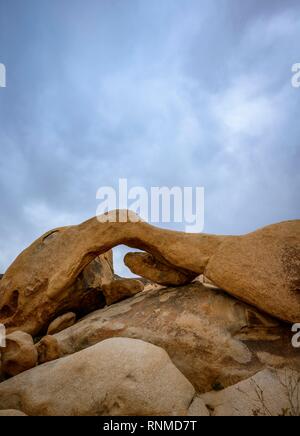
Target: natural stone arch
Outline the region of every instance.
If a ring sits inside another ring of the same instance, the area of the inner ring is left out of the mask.
[[[300,220],[273,225],[244,236],[224,236],[201,234],[190,234],[157,228],[138,219],[137,215],[127,211],[116,211],[105,215],[106,220],[93,218],[79,225],[57,229],[42,236],[20,254],[7,271],[0,283],[0,321],[8,327],[9,331],[20,330],[35,334],[46,325],[53,313],[80,273],[92,260],[116,246],[122,244],[148,252],[161,262],[184,273],[204,274],[210,279],[229,293],[247,302],[276,317],[289,322],[299,322],[300,310],[299,273],[300,245]],[[288,252],[293,252],[297,258],[292,272],[287,268]],[[125,214],[128,221],[120,222],[119,217]],[[110,223],[110,219],[116,215],[116,221]],[[17,291],[17,304],[15,304]]]

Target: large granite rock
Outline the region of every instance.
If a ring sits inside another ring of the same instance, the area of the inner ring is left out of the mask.
[[[299,351],[293,348],[291,344],[292,334],[289,327],[218,290],[196,283],[182,287],[148,291],[109,307],[94,312],[73,326],[50,338],[55,342],[60,355],[68,355],[111,337],[119,336],[143,339],[165,349],[175,364],[200,392],[206,392],[216,388],[229,386],[247,378],[270,365],[276,367],[288,364],[296,367],[300,365]],[[43,339],[39,345],[47,351],[47,345]]]
[[[52,335],[58,333],[63,330],[75,324],[76,320],[76,314],[72,312],[68,312],[58,317],[54,320],[51,323],[48,327],[47,331],[47,335]]]
[[[102,286],[102,291],[106,301],[106,305],[110,305],[119,301],[123,300],[143,291],[144,287],[144,283],[139,280],[131,278],[117,278],[109,283]]]
[[[87,349],[67,357],[45,364],[21,374],[0,384],[0,409],[19,409],[28,415],[40,415],[47,416],[66,415],[71,416],[98,415],[187,415],[189,407],[195,395],[195,391],[193,387],[174,365],[165,351],[160,348],[139,340],[120,338],[115,338],[100,343]]]
[[[293,323],[300,322],[300,220],[275,224],[241,237],[224,241],[209,261],[205,269],[205,274],[215,284],[224,289],[237,298],[251,304],[280,319]]]
[[[1,369],[3,373],[9,376],[14,376],[20,373],[36,366],[38,359],[38,354],[36,349],[34,345],[32,337],[28,334],[20,331],[16,331],[6,336],[6,347],[1,349],[0,361],[1,363]]]
[[[141,276],[154,282],[161,285],[168,286],[181,286],[189,283],[198,275],[195,273],[186,272],[188,271],[183,272],[159,261],[152,255],[148,253],[138,252],[135,253],[131,252],[126,254],[124,261],[125,265],[135,274]]]
[[[204,403],[210,412],[212,416],[300,416],[300,373],[288,369],[280,370],[269,370],[267,369],[256,374],[252,377],[226,389],[218,392],[212,392],[204,394],[200,398]]]

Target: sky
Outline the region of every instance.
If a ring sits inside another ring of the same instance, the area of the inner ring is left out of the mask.
[[[0,0],[0,62],[6,66],[6,88],[0,88],[0,272],[4,272],[17,255],[36,238],[51,228],[79,223],[95,215],[98,204],[96,193],[100,186],[117,186],[119,178],[127,178],[129,186],[180,186],[203,186],[205,190],[205,233],[242,234],[278,221],[300,218],[300,89],[291,86],[292,65],[300,62],[300,2],[296,0],[91,0]],[[121,262],[126,248],[115,249],[116,272],[123,275],[131,275]],[[182,229],[179,224],[170,224],[169,228]]]

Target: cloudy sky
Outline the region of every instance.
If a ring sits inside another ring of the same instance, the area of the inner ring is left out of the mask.
[[[120,177],[128,178],[129,186],[205,186],[205,232],[236,234],[247,232],[270,223],[300,217],[300,89],[291,87],[292,65],[300,61],[300,2],[296,0],[88,0],[0,0],[0,62],[7,66],[7,88],[0,88],[0,272],[4,271],[20,251],[46,230],[58,226],[78,223],[94,215],[97,207],[96,192],[100,186],[116,186]],[[119,264],[123,250],[117,250],[115,257]],[[126,274],[124,268],[118,264],[117,271]]]

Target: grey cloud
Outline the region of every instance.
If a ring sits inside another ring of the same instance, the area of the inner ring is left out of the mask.
[[[0,189],[2,206],[0,220],[0,267],[2,272],[18,253],[37,236],[51,227],[79,222],[95,214],[97,203],[95,196],[98,186],[116,186],[120,177],[127,177],[130,185],[155,186],[204,186],[206,190],[205,232],[242,233],[272,222],[299,217],[299,103],[300,91],[290,87],[291,65],[299,61],[299,2],[295,1],[178,1],[119,0],[110,2],[54,1],[41,4],[36,0],[23,1],[1,1],[0,28],[0,61],[7,65],[8,87],[0,90]],[[119,261],[125,249],[121,248],[116,255]]]

